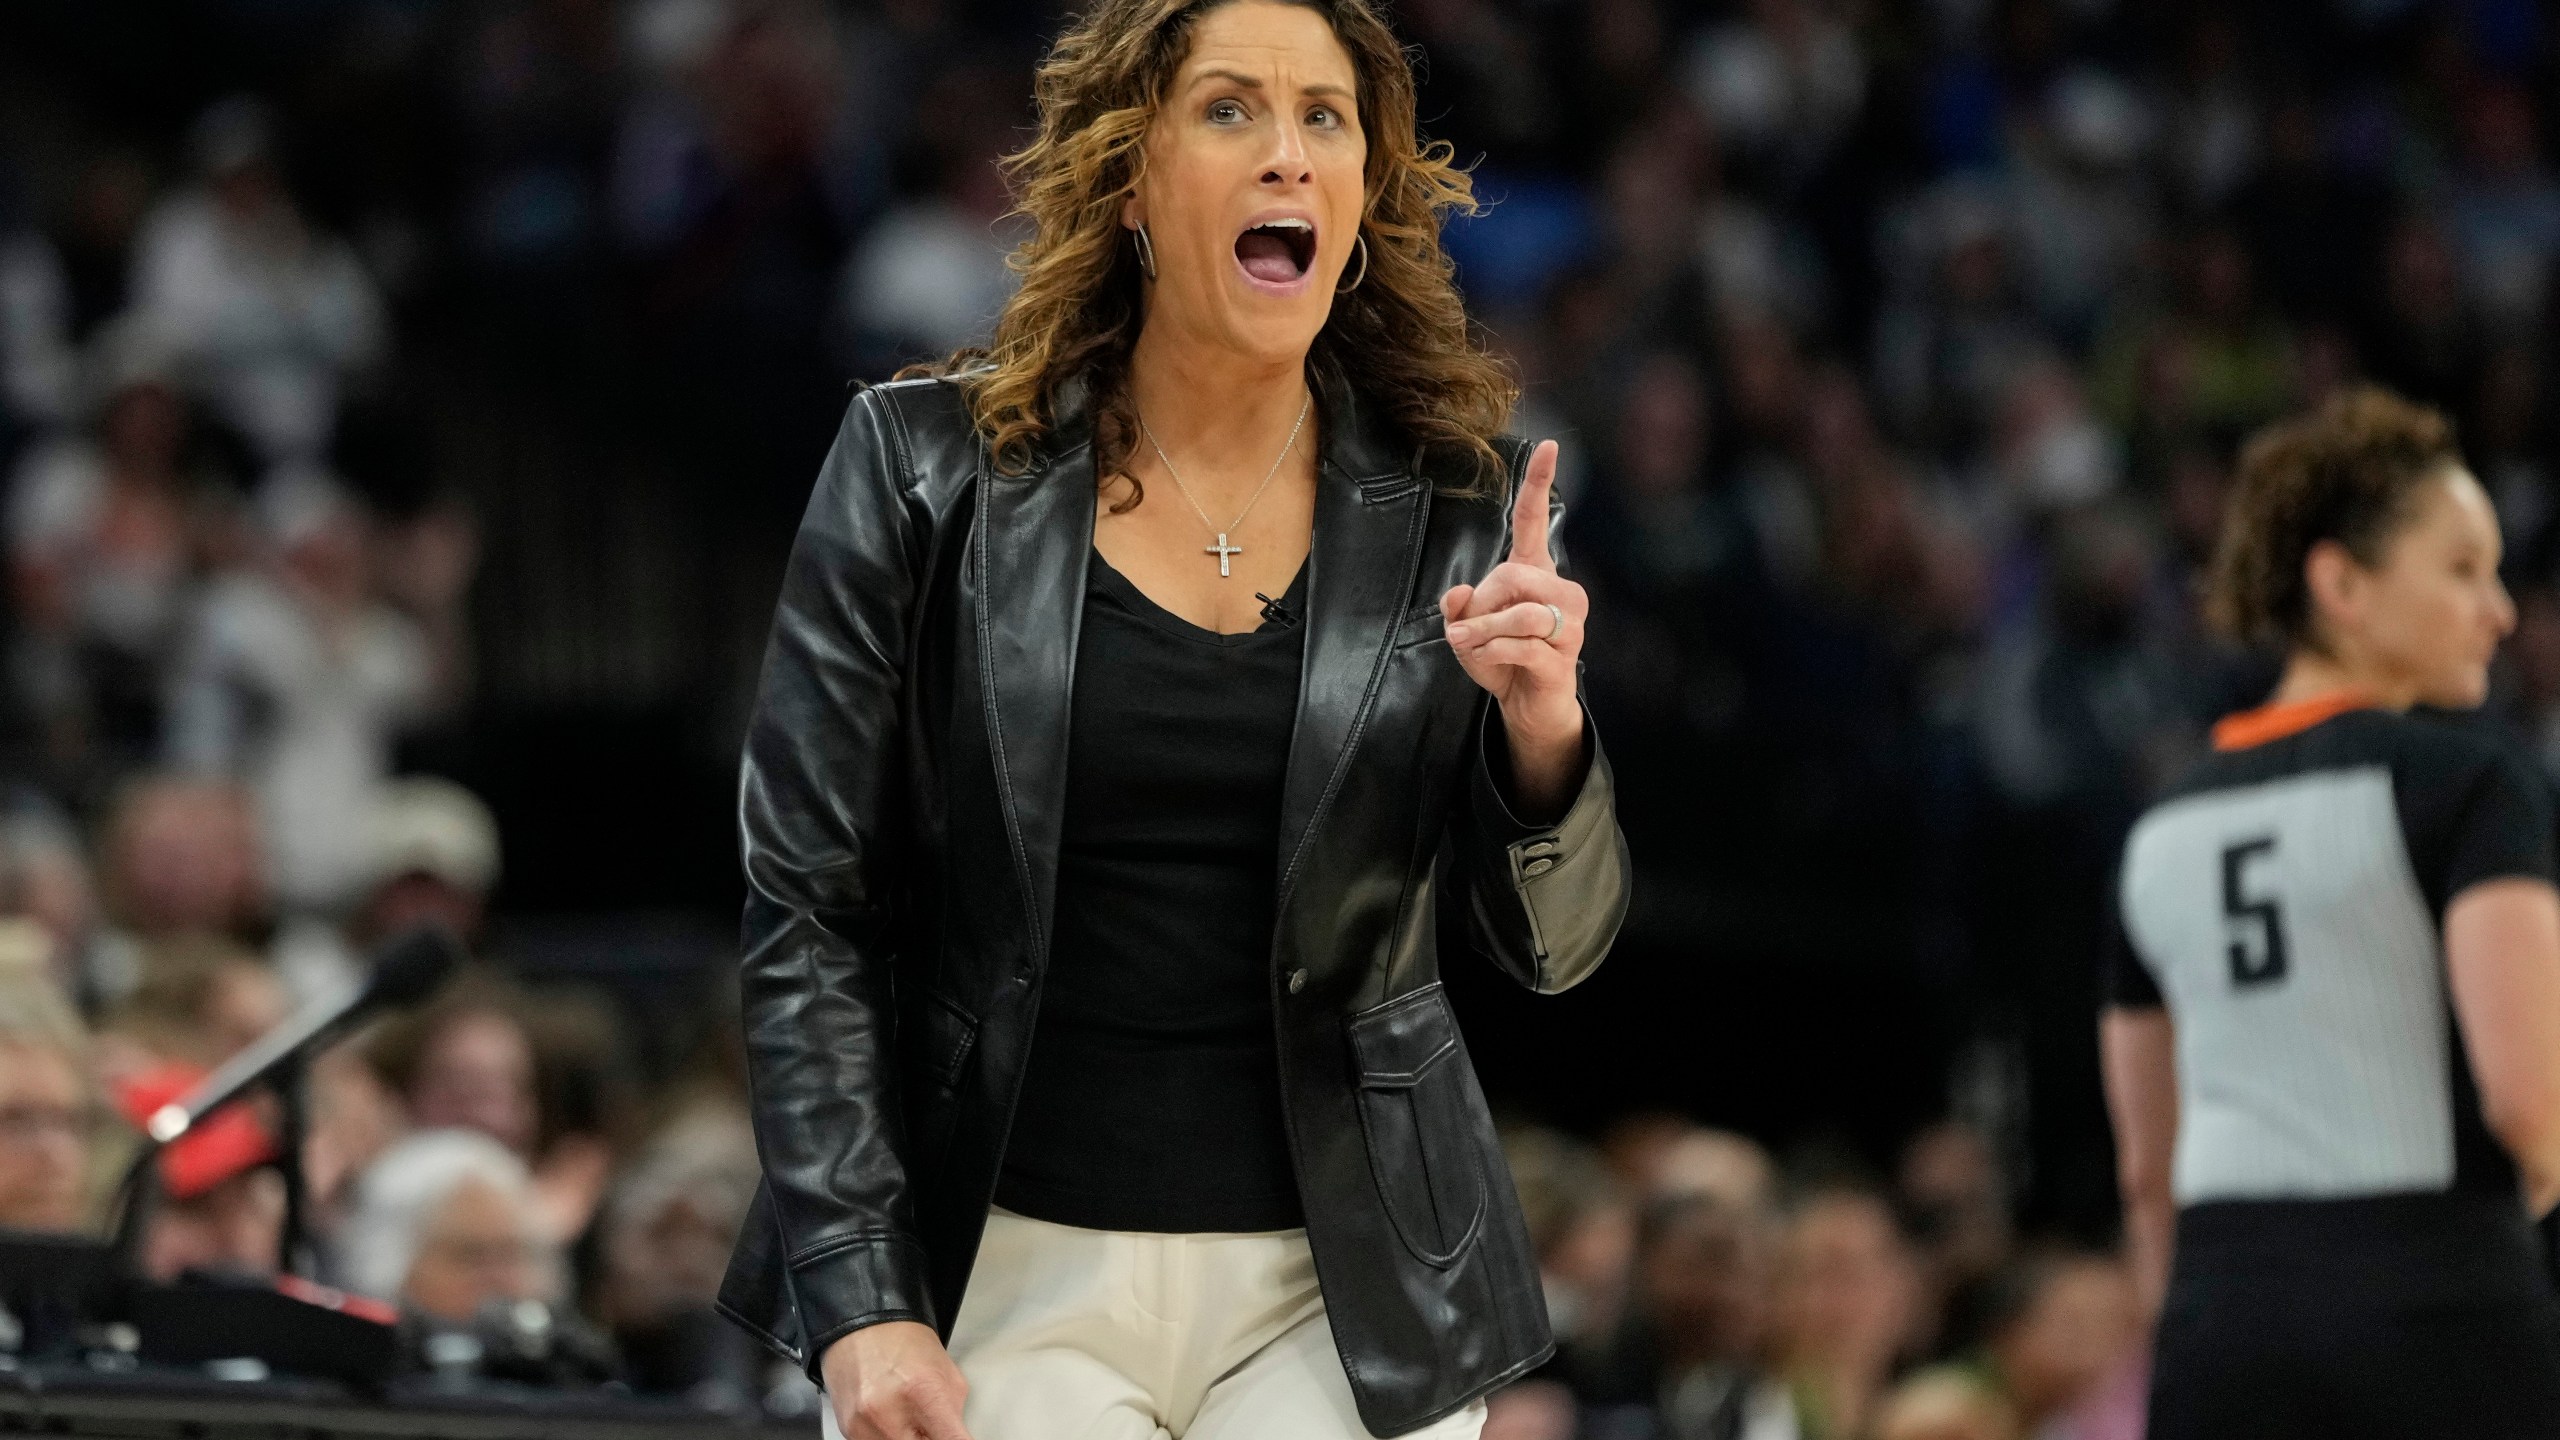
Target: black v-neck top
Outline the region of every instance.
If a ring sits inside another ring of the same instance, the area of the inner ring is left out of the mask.
[[[1096,552],[1091,558],[1075,664],[1054,934],[1028,1066],[995,1200],[1021,1215],[1085,1228],[1166,1233],[1261,1231],[1297,1227],[1304,1222],[1282,1118],[1271,984],[1281,799],[1299,689],[1303,625],[1269,619],[1256,631],[1219,636],[1159,607]],[[1288,614],[1304,616],[1304,565],[1281,600]]]

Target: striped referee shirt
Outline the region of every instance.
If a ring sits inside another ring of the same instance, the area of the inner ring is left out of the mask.
[[[2468,886],[2500,877],[2554,878],[2553,817],[2545,781],[2520,759],[2448,721],[2355,707],[2354,699],[2325,698],[2234,715],[2216,728],[2214,752],[2136,823],[2123,856],[2107,992],[2116,1007],[2167,1007],[2174,1022],[2180,1112],[2173,1173],[2176,1202],[2325,1199],[2459,1191],[2516,1196],[2515,1168],[2486,1127],[2448,992],[2441,932],[2447,905]]]

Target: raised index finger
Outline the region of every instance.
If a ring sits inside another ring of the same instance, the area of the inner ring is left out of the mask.
[[[1540,442],[1533,452],[1513,512],[1510,560],[1552,571],[1555,567],[1549,548],[1549,509],[1559,447],[1553,439]]]

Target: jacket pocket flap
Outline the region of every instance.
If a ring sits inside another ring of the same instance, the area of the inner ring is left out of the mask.
[[[938,992],[929,993],[918,1017],[920,1046],[914,1058],[945,1085],[957,1088],[978,1032],[978,1020]]]
[[[1434,600],[1414,607],[1399,618],[1394,644],[1399,648],[1445,639],[1445,620],[1438,601]]]
[[[1438,982],[1350,1018],[1348,1028],[1362,1087],[1377,1089],[1410,1088],[1457,1050],[1457,1030],[1441,986]]]

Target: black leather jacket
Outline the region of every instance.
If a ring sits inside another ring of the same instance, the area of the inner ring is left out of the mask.
[[[1097,498],[1087,423],[1071,400],[1043,460],[1021,478],[992,474],[954,386],[932,379],[871,388],[852,402],[800,528],[780,599],[742,768],[743,1012],[764,1181],[721,1290],[723,1312],[811,1370],[828,1342],[867,1323],[912,1318],[948,1331],[966,1290],[1035,1026],[1058,857],[1072,670]],[[1534,1257],[1488,1112],[1437,976],[1435,886],[1466,886],[1477,943],[1523,984],[1553,992],[1578,982],[1604,958],[1624,911],[1628,866],[1596,733],[1578,794],[1560,823],[1537,829],[1514,822],[1502,796],[1500,721],[1442,641],[1441,592],[1478,579],[1507,552],[1507,505],[1449,499],[1349,400],[1324,400],[1303,677],[1284,793],[1272,986],[1286,1118],[1319,1282],[1363,1422],[1383,1436],[1428,1423],[1538,1363],[1552,1348]],[[1515,487],[1527,448],[1505,442]]]

